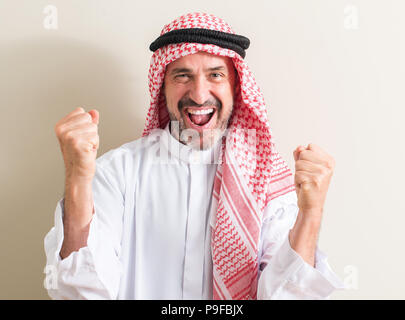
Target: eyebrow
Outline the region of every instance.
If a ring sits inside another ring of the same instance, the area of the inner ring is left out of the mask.
[[[171,74],[186,73],[192,73],[193,70],[188,68],[175,68],[169,73]],[[225,66],[216,66],[218,67],[214,67],[205,69],[205,71],[216,71],[225,70]]]

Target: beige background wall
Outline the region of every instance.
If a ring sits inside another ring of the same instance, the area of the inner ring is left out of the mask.
[[[147,47],[158,35],[163,25],[186,12],[203,11],[216,14],[230,23],[238,33],[248,36],[252,40],[246,59],[264,93],[276,142],[281,153],[293,168],[292,150],[299,144],[318,143],[336,158],[337,166],[327,201],[319,247],[328,254],[330,263],[336,272],[353,289],[333,294],[332,299],[405,299],[404,227],[405,223],[404,185],[405,171],[404,130],[405,32],[404,1],[380,1],[262,0],[149,1],[29,0],[21,1],[0,0],[0,143],[1,149],[0,172],[0,299],[48,299],[43,287],[45,258],[42,239],[52,226],[54,209],[63,192],[63,162],[53,130],[56,121],[77,106],[100,110],[100,154],[140,136],[148,104],[147,74],[151,54]],[[46,29],[43,24],[49,14],[42,10],[51,4],[58,10],[57,30]]]

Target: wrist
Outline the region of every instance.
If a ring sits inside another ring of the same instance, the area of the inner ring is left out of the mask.
[[[296,219],[294,227],[293,226],[292,233],[295,235],[299,235],[298,238],[313,239],[317,239],[321,225],[321,219],[319,216],[311,215],[306,212],[300,210]]]
[[[93,176],[86,176],[74,174],[70,174],[66,173],[65,176],[65,190],[73,188],[82,188],[91,187],[93,179]]]
[[[316,245],[318,240],[319,232],[321,224],[321,220],[319,215],[315,215],[314,212],[302,211],[300,208],[294,227],[290,230],[289,235],[289,240],[291,248],[296,252],[311,266],[315,266],[315,257]]]
[[[95,172],[92,171],[94,170],[82,170],[75,168],[66,168],[65,173],[65,181],[73,183],[88,183],[92,181],[94,177]]]
[[[321,208],[301,209],[300,207],[298,217],[307,223],[314,224],[314,225],[322,223],[321,222],[323,213],[323,209]]]
[[[94,212],[92,185],[92,180],[90,179],[71,178],[66,179],[65,183],[64,206],[65,212],[64,210],[63,220],[65,228],[65,232],[69,234],[75,234],[85,232],[87,231]]]

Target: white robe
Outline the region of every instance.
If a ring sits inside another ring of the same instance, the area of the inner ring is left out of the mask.
[[[214,224],[216,208],[211,196],[217,164],[211,159],[218,159],[219,143],[209,150],[197,151],[180,143],[170,135],[168,125],[165,130],[157,130],[149,136],[125,144],[106,153],[97,159],[96,173],[92,183],[95,211],[91,222],[87,245],[62,260],[59,255],[64,235],[63,229],[64,199],[58,201],[55,213],[55,225],[46,236],[44,242],[47,261],[47,274],[48,294],[55,299],[212,299],[212,262],[210,246],[212,228]],[[290,246],[288,238],[289,230],[293,227],[298,211],[295,191],[272,200],[264,212],[259,249],[258,299],[325,299],[336,289],[343,288],[343,284],[329,266],[325,255],[317,247],[315,268],[306,263]]]

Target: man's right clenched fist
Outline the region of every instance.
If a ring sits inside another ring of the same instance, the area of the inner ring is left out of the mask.
[[[66,178],[72,178],[92,180],[95,174],[97,150],[99,146],[99,137],[98,132],[99,114],[97,110],[92,110],[85,112],[83,108],[77,108],[56,123],[54,130],[59,141],[65,165],[66,173]]]

